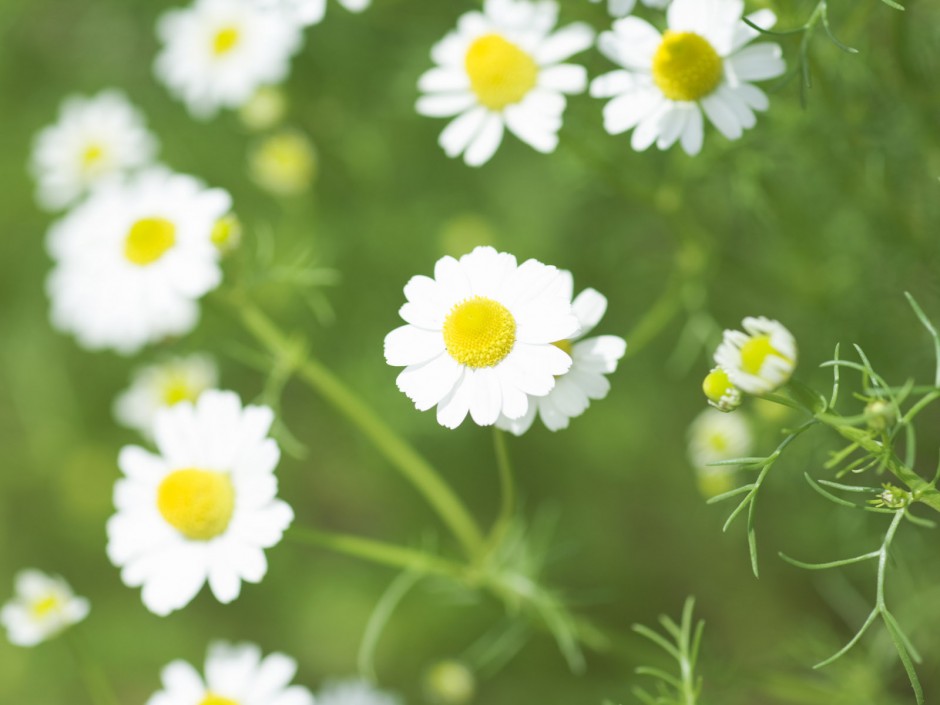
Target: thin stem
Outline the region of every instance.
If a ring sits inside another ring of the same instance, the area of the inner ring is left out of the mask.
[[[118,705],[119,702],[104,671],[94,658],[86,641],[79,632],[77,628],[72,628],[65,633],[65,641],[74,660],[90,699],[96,705]]]
[[[498,546],[510,525],[515,508],[515,488],[512,465],[508,450],[505,432],[495,427],[493,438],[500,484],[501,500],[500,512],[489,537],[489,543],[491,547]]]

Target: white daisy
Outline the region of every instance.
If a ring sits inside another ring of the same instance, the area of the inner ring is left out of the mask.
[[[189,603],[207,581],[217,600],[227,604],[238,597],[242,580],[257,584],[268,570],[263,549],[276,545],[294,517],[290,506],[276,498],[278,484],[274,472],[280,456],[277,443],[267,436],[275,415],[268,407],[242,406],[239,397],[232,392],[206,391],[194,405],[186,402],[158,411],[153,428],[158,455],[132,445],[121,450],[118,463],[125,477],[116,483],[113,497],[117,511],[107,523],[108,557],[121,569],[122,580],[130,587],[143,586],[142,601],[153,612],[162,616]]]
[[[170,90],[185,103],[193,116],[204,119],[214,116],[220,107],[235,108],[247,102],[261,86],[279,83],[288,75],[290,58],[302,45],[302,33],[298,24],[281,13],[265,11],[252,0],[196,0],[190,8],[170,10],[159,19],[157,31],[164,45],[155,62],[155,74]]]
[[[102,186],[86,201],[50,229],[48,247],[55,264],[47,282],[53,324],[62,331],[73,333],[84,347],[91,349],[113,349],[125,355],[136,351],[145,344],[190,331],[199,319],[197,300],[220,283],[219,253],[210,239],[214,226],[232,206],[230,197],[224,190],[208,189],[194,178],[153,168],[126,181],[116,181]]]
[[[485,0],[483,12],[471,11],[460,17],[457,28],[432,48],[431,55],[437,66],[421,76],[418,86],[423,95],[415,106],[420,114],[433,117],[455,117],[440,135],[439,143],[450,158],[462,155],[469,166],[480,166],[491,158],[501,142],[505,128],[538,151],[548,153],[555,149],[566,103],[565,95],[583,92],[588,84],[585,67],[561,62],[589,47],[593,43],[594,31],[583,23],[571,24],[553,33],[557,20],[558,5],[552,0]]]
[[[326,11],[327,0],[254,0],[258,6],[267,9],[275,9],[283,12],[301,26],[309,26],[317,24],[322,21]],[[357,13],[362,12],[370,6],[372,0],[337,0],[345,9]]]
[[[729,412],[739,407],[742,402],[742,392],[730,380],[727,372],[719,366],[712,369],[703,381],[702,389],[710,405],[724,412]]]
[[[634,9],[636,5],[636,0],[607,0],[608,11],[612,17],[624,17],[630,14]],[[642,0],[643,4],[648,7],[660,9],[666,7],[671,0]],[[598,4],[601,0],[592,0],[590,1]]]
[[[119,91],[109,90],[90,98],[75,96],[66,99],[61,107],[58,122],[43,129],[36,137],[29,168],[37,181],[37,199],[42,207],[48,210],[59,210],[70,205],[106,178],[148,165],[153,161],[157,150],[157,141],[147,130],[143,116]]]
[[[715,363],[726,371],[729,381],[741,390],[750,394],[761,395],[775,391],[789,381],[797,362],[797,344],[791,333],[779,322],[762,317],[747,317],[742,322],[743,331],[725,330],[722,342],[715,353]]]
[[[146,438],[152,438],[154,420],[158,409],[174,406],[184,401],[195,402],[204,391],[215,387],[218,383],[218,370],[213,358],[202,354],[195,354],[187,357],[176,357],[138,369],[134,374],[129,388],[117,397],[114,406],[114,416],[120,424],[138,431]]]
[[[400,705],[401,701],[398,697],[382,691],[367,681],[360,679],[350,679],[346,680],[327,682],[319,692],[316,701],[317,705]]]
[[[522,435],[531,427],[537,412],[548,430],[556,431],[568,427],[570,419],[580,415],[588,408],[591,400],[604,399],[611,387],[605,375],[613,373],[626,350],[626,341],[619,337],[608,335],[583,339],[599,322],[606,311],[607,299],[594,289],[585,289],[572,301],[572,308],[580,324],[580,332],[576,337],[557,341],[553,343],[570,355],[573,362],[569,371],[556,379],[555,386],[547,396],[529,398],[529,411],[523,416],[514,420],[501,416],[496,425],[517,435]],[[564,271],[566,298],[571,301],[573,294],[573,279],[570,272]]]
[[[308,688],[290,684],[297,672],[296,660],[280,653],[273,653],[263,658],[259,647],[247,643],[232,645],[218,641],[209,647],[205,665],[205,678],[188,663],[181,660],[173,661],[162,670],[161,677],[163,689],[150,697],[146,705],[314,705],[314,699]]]
[[[15,597],[0,609],[0,621],[7,630],[10,642],[19,646],[34,646],[56,635],[68,627],[85,619],[90,608],[86,598],[76,597],[67,582],[60,577],[49,576],[37,570],[21,570],[15,577]]]
[[[742,21],[744,0],[674,0],[667,10],[668,30],[663,35],[642,19],[629,17],[616,21],[612,30],[599,35],[599,48],[609,59],[625,68],[596,77],[591,85],[591,95],[601,98],[613,98],[604,108],[604,127],[611,135],[633,130],[631,145],[638,152],[646,149],[655,142],[659,149],[668,149],[678,140],[689,155],[698,154],[703,142],[703,112],[719,131],[730,139],[737,139],[757,122],[753,111],[765,111],[770,103],[765,93],[751,83],[780,76],[786,70],[780,47],[772,43],[748,44],[760,34]],[[771,10],[763,10],[748,16],[751,21],[764,28],[770,28],[777,19]]]
[[[572,357],[552,343],[576,336],[580,326],[571,306],[565,278],[556,268],[531,259],[518,266],[515,256],[480,246],[458,260],[448,256],[436,262],[434,277],[414,276],[403,289],[408,302],[398,312],[407,324],[392,331],[385,338],[385,357],[389,365],[407,367],[397,378],[398,386],[423,412],[437,405],[437,419],[442,426],[456,429],[468,413],[478,425],[493,425],[501,414],[515,420],[528,413],[528,396],[546,396],[555,385],[555,378],[570,369]]]
[[[736,467],[727,465],[710,465],[716,462],[749,456],[753,448],[753,436],[750,424],[741,413],[731,415],[716,409],[709,408],[700,413],[690,426],[688,437],[688,458],[695,472],[699,489],[706,498],[717,496],[734,488],[735,484]]]

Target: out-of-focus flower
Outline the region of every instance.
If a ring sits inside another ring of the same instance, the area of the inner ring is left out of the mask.
[[[457,28],[432,48],[431,54],[436,66],[421,76],[418,86],[422,94],[417,103],[417,111],[425,116],[454,118],[440,135],[439,143],[450,158],[462,155],[467,165],[480,166],[491,158],[499,146],[506,128],[537,151],[548,153],[555,149],[566,103],[565,94],[583,93],[587,85],[587,73],[585,67],[561,62],[591,46],[595,34],[589,26],[577,22],[554,32],[559,6],[552,0],[486,0],[483,11],[470,11],[459,19]]]
[[[103,180],[151,164],[157,151],[157,141],[146,128],[143,115],[118,91],[108,90],[90,98],[74,96],[65,100],[61,107],[58,122],[45,128],[37,135],[30,162],[30,169],[37,182],[37,200],[46,210],[58,210],[69,206]]]
[[[241,243],[243,232],[242,224],[239,218],[233,213],[229,213],[218,220],[214,226],[210,235],[210,240],[220,253],[224,255],[234,251]]]
[[[317,705],[402,705],[398,697],[380,690],[367,681],[359,679],[344,680],[327,682],[318,693],[316,700]]]
[[[63,578],[48,575],[33,569],[19,571],[15,578],[15,597],[0,609],[0,619],[7,631],[10,642],[20,646],[34,646],[56,635],[65,629],[85,619],[90,609],[88,601],[84,598],[75,596],[71,588]]]
[[[285,131],[266,138],[253,149],[249,156],[249,169],[251,177],[259,186],[276,195],[287,196],[296,195],[309,189],[316,173],[316,155],[313,145],[305,135],[296,131]]]
[[[258,132],[270,129],[276,126],[283,120],[288,108],[288,99],[283,89],[278,86],[261,86],[248,101],[243,104],[239,110],[239,117],[241,121],[248,129]]]
[[[95,350],[110,348],[124,354],[134,353],[146,344],[168,336],[185,334],[195,326],[199,316],[198,299],[220,283],[219,253],[209,238],[215,225],[231,208],[230,195],[221,189],[209,189],[193,178],[153,168],[128,180],[103,185],[88,199],[51,228],[47,246],[56,264],[47,282],[53,324],[60,330],[73,333],[83,347]]]
[[[729,412],[739,407],[742,401],[741,391],[731,383],[728,373],[720,367],[714,367],[703,380],[702,389],[710,405],[724,412]]]
[[[301,26],[309,26],[317,24],[322,21],[326,12],[327,0],[254,0],[259,7],[276,10],[284,13],[290,18]],[[362,12],[370,6],[372,0],[337,0],[341,5],[348,10],[355,13]]]
[[[244,406],[233,392],[206,391],[195,404],[185,402],[157,411],[154,432],[158,455],[133,445],[122,449],[118,461],[124,477],[115,484],[114,501],[117,512],[107,523],[108,557],[121,569],[122,580],[130,587],[143,586],[142,599],[147,608],[161,617],[188,604],[207,581],[217,600],[227,604],[239,596],[242,581],[258,583],[268,570],[264,550],[277,544],[294,517],[291,508],[277,497],[277,480],[274,474],[280,455],[277,443],[267,436],[275,415],[268,407]]]
[[[773,392],[788,382],[797,364],[797,344],[791,333],[779,322],[762,317],[747,317],[742,322],[743,331],[725,330],[722,342],[715,353],[715,363],[726,371],[731,384],[750,394],[761,395]]]
[[[465,705],[473,700],[476,690],[476,680],[472,671],[464,663],[454,660],[446,660],[438,663],[431,667],[425,675],[424,688],[428,700],[435,705]]]
[[[636,6],[637,0],[607,0],[608,11],[612,17],[624,17],[630,14]],[[648,7],[661,9],[667,6],[671,0],[642,0],[643,4]],[[603,0],[591,0],[591,2],[598,3]]]
[[[750,425],[743,413],[727,414],[715,409],[708,408],[699,414],[689,427],[688,450],[689,461],[695,470],[699,486],[704,495],[708,497],[717,495],[732,489],[735,470],[734,466],[712,466],[711,463],[749,456],[753,446],[753,436]]]

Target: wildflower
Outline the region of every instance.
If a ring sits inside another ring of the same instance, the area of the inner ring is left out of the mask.
[[[715,353],[715,363],[724,370],[733,385],[750,394],[761,395],[775,391],[789,381],[797,362],[797,346],[792,334],[779,322],[762,317],[747,317],[742,322],[743,331],[725,330],[722,342]]]
[[[714,367],[703,381],[703,391],[710,405],[724,412],[730,412],[740,406],[742,399],[741,391],[731,383],[728,373],[720,367]]]
[[[609,14],[613,17],[624,17],[630,14],[634,10],[637,0],[608,0],[607,4]],[[666,7],[671,0],[642,0],[644,5],[648,7],[660,9]],[[590,0],[595,3],[601,2],[601,0]]]
[[[74,334],[82,346],[95,350],[110,348],[127,355],[166,336],[184,334],[195,326],[199,313],[197,300],[220,283],[219,254],[209,238],[215,225],[230,209],[231,197],[221,189],[209,189],[192,177],[174,174],[159,168],[140,173],[130,180],[108,183],[51,228],[47,245],[55,264],[47,282],[53,324],[60,330]]]
[[[43,208],[52,211],[67,207],[105,179],[149,165],[154,159],[158,143],[146,128],[143,116],[119,91],[107,90],[89,98],[77,96],[70,97],[62,104],[58,121],[42,130],[36,137],[29,168],[37,181],[37,199]]]
[[[239,108],[239,120],[249,129],[256,132],[260,132],[274,127],[282,121],[287,111],[288,105],[287,97],[283,89],[277,86],[262,86]]]
[[[259,647],[247,643],[231,645],[221,641],[210,645],[206,659],[204,679],[189,663],[181,660],[173,661],[163,669],[161,676],[163,689],[150,697],[146,705],[314,705],[314,699],[308,688],[290,684],[296,674],[297,664],[294,659],[280,653],[273,653],[263,658]]]
[[[157,411],[154,428],[157,455],[133,445],[122,449],[118,463],[125,477],[115,484],[114,497],[116,512],[107,523],[109,559],[122,569],[121,578],[130,587],[142,586],[142,600],[148,609],[162,616],[189,603],[206,582],[219,602],[228,603],[239,597],[241,582],[259,583],[268,569],[263,549],[275,546],[294,517],[290,506],[276,498],[278,482],[274,474],[280,455],[277,443],[267,436],[275,415],[268,407],[242,406],[237,394],[211,390],[203,393],[195,404],[185,402]]]
[[[88,601],[84,598],[75,596],[71,588],[63,578],[46,575],[36,569],[21,570],[15,577],[15,597],[0,609],[0,620],[6,629],[11,643],[20,646],[34,646],[56,635],[65,629],[84,620],[90,609]]]
[[[316,701],[317,705],[401,705],[400,698],[380,690],[367,681],[360,679],[350,679],[338,681],[327,682],[318,694]]]
[[[215,224],[210,235],[210,240],[219,252],[224,255],[234,251],[240,245],[243,233],[243,228],[240,220],[234,213],[229,213],[218,220]]]
[[[871,499],[868,503],[873,506],[879,508],[902,509],[910,505],[913,500],[911,493],[901,488],[889,483],[883,483],[882,488],[875,499]]]
[[[572,358],[553,342],[573,338],[579,331],[579,322],[573,311],[565,278],[557,269],[531,259],[518,266],[515,257],[488,247],[479,247],[457,260],[447,255],[436,262],[434,279],[421,275],[413,277],[403,289],[408,302],[398,312],[407,323],[389,333],[385,339],[385,357],[389,365],[406,367],[397,378],[398,387],[423,411],[437,406],[437,421],[447,428],[457,428],[469,412],[475,424],[493,425],[501,414],[508,419],[518,419],[528,413],[528,396],[546,396],[555,385],[555,377],[570,370]]]
[[[258,6],[267,9],[273,9],[281,11],[301,26],[311,26],[321,22],[326,12],[327,0],[254,0]],[[339,0],[340,4],[348,11],[358,13],[363,11],[370,6],[372,0]]]
[[[583,93],[588,83],[585,67],[561,62],[589,47],[594,39],[593,29],[579,22],[553,32],[557,21],[558,5],[552,0],[485,0],[483,12],[471,11],[461,17],[455,30],[433,47],[432,57],[437,66],[421,76],[418,87],[423,94],[415,106],[420,114],[433,117],[455,117],[440,135],[439,143],[449,157],[462,155],[467,165],[480,166],[491,158],[501,143],[505,128],[539,152],[547,153],[555,150],[566,104],[565,94]]]
[[[236,108],[247,102],[261,86],[278,84],[288,75],[290,58],[301,47],[302,35],[298,24],[280,13],[268,12],[256,6],[253,0],[196,0],[189,8],[169,10],[158,20],[157,33],[163,45],[155,64],[156,75],[174,95],[183,101],[193,116],[203,120],[213,117],[220,108]]]
[[[713,408],[708,408],[701,412],[690,425],[688,437],[688,458],[695,471],[700,490],[707,497],[715,496],[731,489],[733,485],[734,471],[733,466],[716,466],[710,464],[747,456],[751,453],[753,445],[753,436],[750,425],[742,414],[728,414]]]
[[[429,701],[438,705],[465,705],[473,700],[476,690],[476,680],[472,671],[465,664],[455,660],[445,660],[437,663],[428,671],[425,677],[425,691]]]
[[[574,338],[555,341],[555,345],[570,355],[573,361],[570,370],[556,379],[554,388],[546,396],[529,398],[529,409],[526,415],[512,421],[501,415],[497,425],[517,435],[522,435],[531,427],[537,412],[548,430],[556,431],[568,427],[570,419],[582,414],[593,400],[603,399],[609,391],[610,384],[605,375],[613,373],[626,350],[626,342],[618,336],[606,335],[583,339],[599,322],[607,309],[607,299],[594,289],[585,289],[570,304],[580,324],[580,331]],[[573,280],[570,272],[563,271],[567,299],[571,301],[573,294]]]
[[[748,46],[759,33],[742,21],[743,0],[674,0],[667,9],[668,29],[663,35],[642,19],[630,17],[615,21],[612,31],[601,33],[598,45],[603,54],[623,68],[597,77],[590,86],[593,97],[613,99],[604,108],[604,125],[609,134],[620,134],[633,129],[631,144],[636,151],[643,151],[655,142],[659,149],[667,149],[678,141],[690,156],[701,151],[703,139],[703,112],[717,129],[729,139],[737,139],[757,122],[753,112],[766,110],[769,104],[766,94],[751,83],[780,76],[786,70],[779,45],[764,42]],[[762,10],[748,17],[757,25],[769,29],[777,20],[770,10]]]
[[[294,131],[284,131],[264,139],[249,155],[249,168],[252,179],[261,187],[273,194],[284,196],[296,195],[309,189],[316,172],[316,156],[313,146],[308,138],[301,133]]]

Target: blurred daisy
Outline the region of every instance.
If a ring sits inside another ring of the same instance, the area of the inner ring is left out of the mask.
[[[249,171],[252,178],[260,187],[275,195],[290,196],[302,193],[309,189],[316,173],[316,155],[313,145],[307,137],[298,131],[285,130],[279,133],[267,137],[254,148],[249,155]]]
[[[769,103],[766,94],[751,83],[780,76],[786,70],[779,45],[764,42],[748,46],[759,33],[742,21],[744,0],[673,0],[667,11],[668,29],[663,35],[642,19],[629,17],[616,21],[612,30],[599,35],[599,49],[611,60],[625,68],[596,77],[591,85],[591,95],[601,98],[612,98],[603,111],[605,128],[611,135],[633,130],[631,146],[640,152],[655,143],[659,149],[667,149],[678,141],[688,154],[695,155],[701,150],[703,139],[703,111],[713,125],[729,139],[737,139],[757,122],[753,112],[766,110]],[[777,18],[769,9],[748,16],[751,21],[764,28],[772,27]]]
[[[739,407],[742,401],[741,390],[731,383],[728,373],[719,366],[712,369],[704,379],[702,389],[710,405],[724,412],[729,412]]]
[[[255,0],[257,5],[264,8],[281,10],[295,22],[302,26],[311,26],[321,22],[326,12],[327,0]],[[343,7],[352,12],[361,12],[370,6],[372,0],[338,0]]]
[[[455,117],[440,135],[439,143],[450,158],[462,155],[469,166],[480,166],[491,158],[501,142],[505,128],[538,151],[548,153],[555,149],[566,103],[565,95],[583,92],[588,84],[585,67],[561,62],[591,46],[595,33],[583,23],[572,24],[553,32],[557,21],[558,5],[552,0],[485,0],[483,12],[469,11],[459,19],[457,28],[432,48],[431,55],[437,66],[421,76],[418,86],[423,95],[415,106],[420,114],[433,117]]]
[[[634,10],[637,0],[607,0],[609,14],[614,17],[624,17],[630,14]],[[660,9],[666,7],[671,0],[642,0],[643,4],[649,7]],[[590,1],[598,4],[601,0],[592,0]]]
[[[210,238],[215,224],[230,210],[231,200],[226,191],[207,188],[193,178],[153,168],[129,180],[105,184],[49,231],[48,248],[56,264],[47,282],[53,324],[62,331],[73,333],[81,345],[90,349],[113,349],[124,354],[134,353],[145,344],[190,331],[198,321],[198,299],[220,284],[219,253]]]
[[[276,498],[277,482],[274,472],[280,458],[278,444],[267,436],[275,415],[268,407],[242,406],[236,393],[207,390],[195,404],[185,402],[157,411],[154,434],[158,455],[132,445],[121,450],[118,463],[125,477],[116,483],[113,497],[117,512],[107,523],[108,557],[122,569],[121,578],[130,587],[143,586],[142,599],[147,608],[161,617],[188,604],[207,581],[217,600],[227,604],[238,597],[242,580],[257,584],[268,570],[263,549],[276,545],[294,517],[290,506]]]
[[[408,302],[398,312],[407,323],[385,337],[385,357],[389,365],[406,367],[397,378],[398,386],[423,412],[437,405],[437,421],[447,428],[457,428],[469,413],[475,424],[493,425],[501,414],[511,420],[524,416],[529,408],[528,396],[545,396],[555,385],[555,377],[567,372],[572,365],[571,357],[553,342],[577,336],[580,324],[571,307],[569,289],[564,276],[555,268],[530,259],[518,266],[515,257],[488,247],[479,247],[457,260],[446,255],[435,264],[434,278],[420,275],[413,277],[403,289]]]
[[[610,384],[605,375],[613,373],[626,350],[626,342],[620,337],[608,335],[583,339],[599,322],[607,309],[607,299],[594,289],[585,289],[572,301],[572,309],[580,324],[580,331],[576,337],[557,341],[553,344],[572,356],[572,365],[568,372],[556,379],[554,388],[546,396],[529,398],[529,411],[523,416],[514,420],[501,416],[497,424],[501,428],[520,436],[531,427],[537,413],[549,430],[556,431],[568,427],[570,419],[580,415],[589,407],[591,400],[603,399],[609,391]],[[565,281],[566,297],[570,302],[573,295],[573,279],[570,272],[564,271],[562,275]]]
[[[155,71],[158,78],[179,98],[185,103],[193,116],[204,119],[214,116],[220,107],[236,108],[247,102],[260,86],[279,83],[288,75],[290,58],[301,47],[302,35],[298,24],[282,14],[263,10],[252,0],[196,0],[189,8],[169,10],[159,19],[157,30],[164,47],[156,59]]]
[[[138,431],[146,438],[152,438],[154,418],[159,409],[173,406],[184,401],[195,402],[204,391],[216,387],[218,383],[218,369],[212,358],[202,354],[195,354],[187,357],[177,357],[138,369],[133,376],[130,387],[117,397],[114,406],[114,416],[120,424]]]
[[[274,128],[284,119],[288,109],[288,100],[286,94],[280,86],[263,86],[255,92],[251,98],[239,108],[239,117],[243,125],[252,131],[259,132]]]
[[[243,234],[243,227],[239,218],[233,213],[229,213],[218,220],[214,226],[210,235],[210,240],[212,243],[222,255],[226,255],[237,249],[241,242]]]
[[[290,684],[297,672],[297,664],[295,660],[281,653],[273,653],[263,658],[259,647],[247,643],[235,645],[218,642],[210,645],[205,664],[205,678],[188,663],[181,660],[174,661],[164,668],[161,675],[163,689],[150,697],[146,705],[314,705],[314,698],[307,688]]]
[[[90,608],[86,598],[76,597],[64,579],[47,575],[37,570],[30,569],[21,571],[15,577],[15,597],[0,610],[0,621],[7,630],[10,642],[19,646],[34,646],[56,635],[68,627],[84,620]]]
[[[319,692],[316,699],[317,705],[400,705],[400,698],[379,690],[369,682],[361,679],[350,679],[346,680],[327,682]]]
[[[153,161],[157,150],[157,141],[147,130],[142,114],[130,104],[122,93],[109,89],[91,98],[77,97],[68,98],[61,107],[58,122],[43,129],[36,137],[30,163],[31,172],[38,182],[37,199],[42,207],[48,210],[58,210],[69,206],[96,184],[108,177],[148,165]]]
[[[722,342],[715,353],[715,362],[726,372],[731,384],[750,394],[761,395],[775,391],[789,381],[797,362],[797,346],[793,335],[779,322],[762,317],[747,317],[742,322],[743,331],[725,330]]]
[[[712,463],[749,456],[753,447],[753,437],[750,425],[743,414],[726,414],[716,409],[708,408],[698,415],[689,427],[688,453],[689,461],[695,471],[700,490],[708,498],[733,489],[735,470],[734,466],[719,466],[709,465]]]

